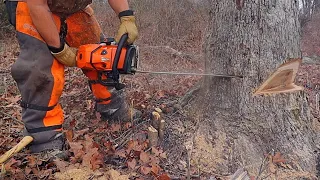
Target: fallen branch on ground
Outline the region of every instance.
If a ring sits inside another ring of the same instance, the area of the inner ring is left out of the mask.
[[[25,124],[21,121],[15,118],[11,115],[7,113],[1,111],[0,113],[1,113],[6,116],[10,118],[14,121],[18,123],[19,124],[23,125]]]

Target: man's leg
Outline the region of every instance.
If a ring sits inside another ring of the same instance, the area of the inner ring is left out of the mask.
[[[123,91],[117,91],[112,87],[107,87],[97,83],[98,77],[97,71],[91,71],[85,70],[84,73],[89,79],[90,88],[92,92],[96,99],[96,110],[101,113],[102,117],[107,120],[124,120],[129,118],[129,113],[127,105],[124,100],[124,95]],[[67,43],[72,47],[78,47],[81,45],[88,44],[99,43],[101,38],[101,30],[99,25],[96,19],[93,14],[93,10],[88,6],[85,10],[74,14],[67,18],[67,22],[68,32],[66,39]]]
[[[17,84],[22,97],[21,107],[22,105],[22,119],[25,125],[25,133],[32,136],[34,139],[30,147],[31,152],[39,152],[51,149],[62,149],[64,142],[61,136],[62,124],[64,120],[62,108],[58,103],[58,101],[62,93],[64,82],[64,66],[54,59],[49,50],[46,44],[36,30],[36,29],[32,22],[27,5],[23,2],[19,2],[16,9],[16,22],[17,38],[19,42],[21,51],[19,57],[13,65],[11,71],[13,77]],[[54,17],[58,27],[59,27],[59,17]]]

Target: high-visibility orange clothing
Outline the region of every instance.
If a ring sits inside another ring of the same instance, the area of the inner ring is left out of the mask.
[[[64,84],[64,65],[60,64],[51,54],[45,42],[38,32],[31,19],[26,2],[11,2],[7,7],[16,9],[14,14],[14,10],[8,10],[11,22],[15,25],[17,33],[17,38],[19,42],[21,50],[20,55],[12,67],[12,75],[16,82],[21,93],[22,99],[22,119],[25,125],[26,133],[34,138],[33,143],[30,148],[34,152],[50,149],[58,148],[62,145],[61,141],[56,141],[56,137],[62,129],[62,125],[64,121],[63,111],[59,103],[59,99],[62,93]],[[100,42],[101,30],[91,8],[89,7],[77,12],[67,17],[65,21],[67,29],[65,40],[72,47],[79,47],[80,45]],[[91,90],[98,101],[97,110],[101,112],[110,112],[111,114],[117,111],[127,109],[122,97],[116,93],[109,91],[108,88],[99,84],[91,83]],[[97,79],[97,72],[93,71],[86,71],[85,73],[91,82]],[[58,30],[60,30],[63,23],[58,15],[53,14],[53,18]],[[14,3],[18,6],[13,8]]]

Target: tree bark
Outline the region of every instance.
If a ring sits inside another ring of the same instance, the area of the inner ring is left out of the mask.
[[[245,167],[253,175],[257,175],[262,161],[267,153],[274,152],[280,152],[291,166],[297,166],[296,170],[306,171],[312,174],[316,174],[316,144],[319,134],[315,127],[315,121],[311,115],[305,94],[302,92],[276,95],[266,97],[260,96],[252,97],[253,91],[280,65],[290,58],[301,58],[300,43],[300,26],[298,18],[298,2],[293,0],[226,0],[222,1],[216,0],[211,0],[210,23],[208,27],[208,33],[205,44],[206,73],[241,75],[245,78],[223,78],[205,77],[204,82],[190,113],[198,117],[198,129],[193,138],[195,148],[192,155],[193,165],[197,165],[204,172],[212,172],[223,175],[229,175],[241,167]]]

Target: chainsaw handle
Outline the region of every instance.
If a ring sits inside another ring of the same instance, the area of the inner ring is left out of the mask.
[[[122,35],[118,43],[118,47],[117,47],[113,64],[112,69],[112,78],[115,82],[115,88],[118,90],[122,89],[123,87],[124,86],[119,83],[120,74],[118,70],[118,65],[120,58],[122,50],[122,49],[125,45],[128,38],[128,34],[126,33]]]
[[[128,34],[126,33],[122,35],[118,43],[118,46],[116,51],[114,60],[112,70],[115,71],[115,70],[118,71],[117,67],[119,62],[120,57],[122,50],[123,46],[124,47],[126,42],[128,38]]]

